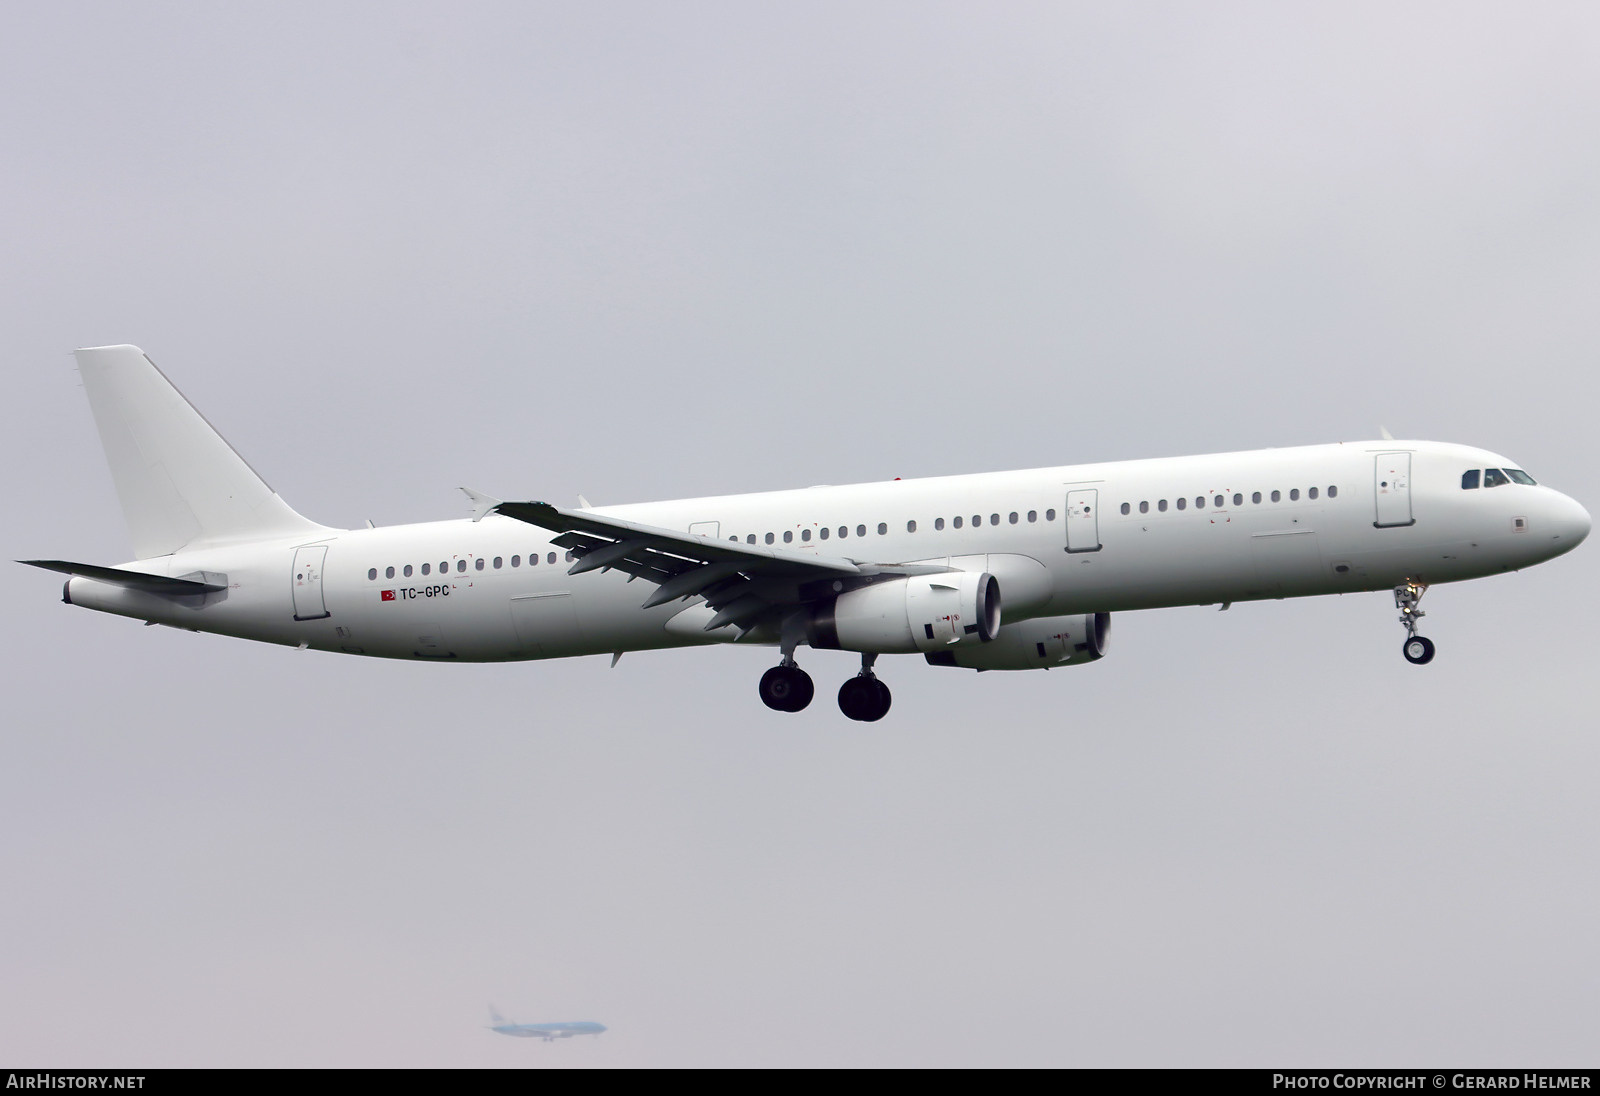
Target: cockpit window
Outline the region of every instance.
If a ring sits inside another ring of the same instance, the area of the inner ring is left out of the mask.
[[[1474,469],[1466,472],[1462,475],[1461,486],[1463,490],[1470,490],[1479,488],[1480,484],[1480,470]]]
[[[1503,470],[1508,477],[1514,482],[1521,485],[1536,485],[1536,481],[1524,471],[1516,469],[1507,468]]]
[[[1510,482],[1504,473],[1500,469],[1490,468],[1485,471],[1484,486],[1490,488],[1505,485]]]

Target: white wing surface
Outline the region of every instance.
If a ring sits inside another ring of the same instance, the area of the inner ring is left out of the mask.
[[[573,575],[595,570],[616,570],[653,583],[659,588],[643,601],[643,609],[698,595],[716,612],[704,629],[709,632],[730,625],[744,632],[764,622],[776,623],[786,609],[828,594],[896,577],[947,571],[945,566],[882,564],[713,539],[587,512],[567,510],[542,502],[500,502],[490,511],[558,533],[552,542],[579,557],[568,572]]]

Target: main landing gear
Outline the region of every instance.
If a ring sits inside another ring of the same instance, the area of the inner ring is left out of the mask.
[[[877,679],[872,669],[877,656],[873,654],[862,654],[862,670],[857,676],[846,681],[841,687],[838,694],[838,705],[847,718],[857,721],[871,722],[882,719],[891,706],[892,696],[887,686]]]
[[[768,670],[761,678],[759,690],[762,701],[770,708],[778,711],[795,712],[803,710],[814,697],[814,685],[809,675],[799,668],[792,658],[787,657],[779,665]]]
[[[1431,640],[1417,634],[1417,621],[1426,614],[1417,607],[1427,588],[1426,584],[1408,582],[1394,589],[1395,603],[1401,614],[1399,620],[1407,629],[1407,637],[1402,648],[1404,657],[1412,664],[1421,665],[1431,662],[1435,654],[1435,645]]]
[[[851,720],[869,722],[881,720],[891,707],[891,693],[887,686],[877,679],[872,669],[877,655],[863,654],[861,673],[843,683],[837,695],[841,711]],[[761,678],[759,692],[763,703],[775,711],[798,712],[808,706],[814,695],[814,685],[810,676],[800,669],[791,655],[786,655],[780,664],[768,670]]]

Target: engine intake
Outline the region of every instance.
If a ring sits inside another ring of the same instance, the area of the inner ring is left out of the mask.
[[[913,653],[975,648],[992,640],[1001,630],[1001,595],[998,581],[989,573],[949,572],[893,579],[839,594],[814,612],[808,624],[808,641],[814,648],[841,649],[870,653]]]

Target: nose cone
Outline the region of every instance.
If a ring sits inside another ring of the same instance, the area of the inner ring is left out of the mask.
[[[1577,501],[1564,495],[1558,495],[1556,507],[1549,524],[1557,553],[1564,553],[1578,546],[1588,535],[1592,526],[1591,516]]]

